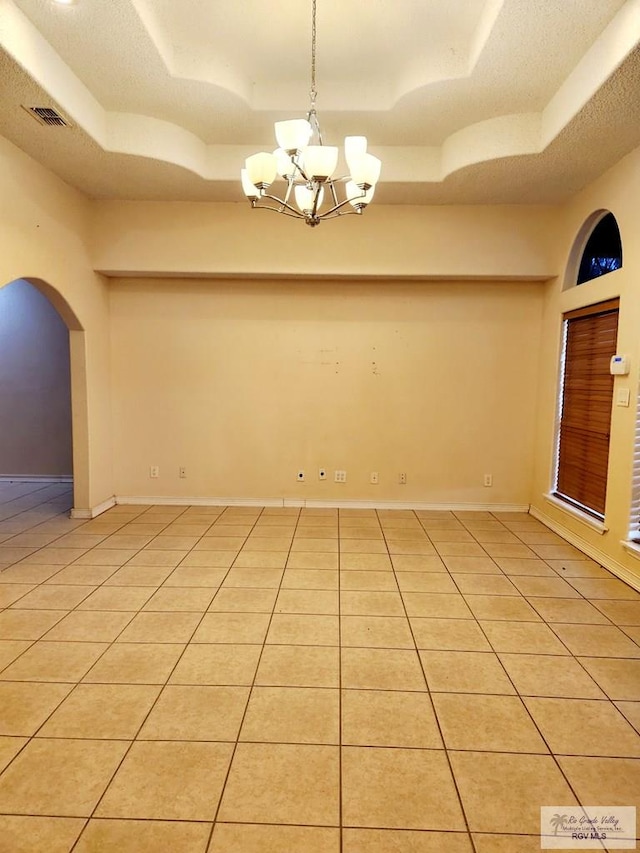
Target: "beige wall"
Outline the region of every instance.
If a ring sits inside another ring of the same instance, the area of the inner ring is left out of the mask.
[[[640,210],[638,206],[640,195],[640,150],[636,150],[574,199],[563,209],[557,244],[559,265],[563,270],[567,265],[570,251],[583,223],[596,210],[611,210],[617,219],[623,243],[623,268],[579,287],[563,287],[565,278],[561,277],[548,289],[545,304],[540,369],[540,393],[536,447],[536,469],[532,499],[534,510],[591,549],[595,557],[640,577],[640,562],[624,550],[621,542],[626,539],[629,527],[634,439],[637,410],[640,357],[639,335],[640,323]],[[631,356],[631,374],[615,379],[614,394],[620,388],[630,388],[632,404],[627,408],[614,405],[612,415],[608,486],[605,524],[608,531],[600,533],[545,501],[544,497],[552,483],[554,437],[556,428],[558,367],[562,312],[617,296],[621,297],[617,351]]]
[[[394,501],[441,503],[491,503],[528,504],[531,487],[539,341],[544,285],[531,283],[422,283],[298,281],[264,282],[129,279],[111,283],[112,380],[116,491],[117,495]],[[347,483],[339,486],[332,481],[334,469],[347,469]],[[483,488],[483,474],[493,474],[493,488]],[[327,482],[317,480],[320,465],[330,472]],[[160,478],[149,479],[150,465],[160,466]],[[369,484],[370,471],[379,471],[380,484]],[[295,482],[298,468],[306,470],[306,482]],[[398,485],[398,473],[407,473],[407,485]],[[179,466],[187,467],[187,479],[178,478]]]
[[[113,494],[159,496],[279,497],[438,503],[533,503],[535,512],[607,563],[638,576],[638,561],[621,547],[628,530],[640,355],[636,331],[640,325],[640,254],[639,227],[640,151],[634,152],[564,207],[372,208],[365,216],[311,230],[237,205],[89,202],[4,140],[0,140],[0,286],[24,277],[48,295],[71,329],[74,448],[77,506],[93,507]],[[556,411],[561,312],[612,296],[621,296],[619,350],[632,356],[631,376],[616,379],[616,388],[630,387],[633,405],[613,410],[607,531],[602,535],[544,501],[551,482]],[[596,282],[563,291],[563,275],[572,244],[584,221],[598,209],[612,209],[620,224],[624,248],[624,268]],[[349,472],[345,486],[316,480],[320,465]],[[483,473],[493,473],[493,489],[481,487]],[[159,480],[149,480],[148,465],[160,465]],[[299,467],[308,472],[305,484],[294,482]],[[367,482],[372,469],[380,473],[379,487]],[[399,471],[407,471],[407,486],[396,484]],[[186,481],[176,475],[180,465],[187,466]],[[109,282],[93,270],[115,275]]]
[[[0,289],[0,475],[70,475],[72,470],[71,413],[68,329],[49,301],[30,284],[20,280]]]
[[[96,269],[110,275],[166,275],[204,277],[344,277],[434,280],[546,280],[558,274],[556,243],[558,209],[544,206],[437,206],[429,207],[372,205],[362,217],[351,216],[312,228],[266,211],[251,210],[247,203],[225,204],[97,201],[92,208],[91,246]]]
[[[93,272],[93,265],[88,253],[89,202],[7,141],[0,137],[0,287],[20,278],[28,279],[50,298],[70,329],[74,447],[74,500],[77,508],[86,510],[99,504],[113,494],[108,361],[108,314],[107,291],[103,278]]]

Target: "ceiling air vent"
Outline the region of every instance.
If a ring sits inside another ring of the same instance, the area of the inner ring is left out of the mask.
[[[54,109],[50,107],[42,107],[24,106],[24,109],[36,119],[42,125],[67,127],[71,126],[70,122]]]

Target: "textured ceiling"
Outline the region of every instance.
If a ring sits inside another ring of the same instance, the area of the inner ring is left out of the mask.
[[[384,161],[376,199],[388,203],[525,203],[562,201],[640,143],[640,0],[318,0],[317,104],[325,140],[338,145],[345,134],[367,134],[370,150]],[[304,116],[308,107],[311,0],[78,0],[74,6],[59,6],[51,0],[0,0],[0,132],[71,184],[95,198],[243,201],[237,174],[247,154],[274,148],[273,121]],[[54,106],[72,122],[72,128],[42,128],[21,106]]]

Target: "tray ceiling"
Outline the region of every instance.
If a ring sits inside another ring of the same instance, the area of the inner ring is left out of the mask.
[[[317,105],[326,143],[340,144],[345,134],[367,134],[371,151],[383,159],[383,171],[376,198],[387,203],[527,203],[560,201],[594,178],[640,142],[640,0],[344,0],[318,0]],[[311,0],[80,0],[68,7],[49,0],[0,0],[0,133],[76,187],[94,198],[244,201],[237,176],[247,154],[274,148],[273,121],[304,116],[308,106]],[[22,107],[53,107],[69,120],[71,128],[40,126]]]

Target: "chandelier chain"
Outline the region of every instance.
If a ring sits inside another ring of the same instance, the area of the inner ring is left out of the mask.
[[[312,30],[311,53],[311,87],[310,91],[311,111],[314,112],[317,95],[316,82],[316,35],[317,31],[316,24],[316,8],[317,0],[312,0]]]

